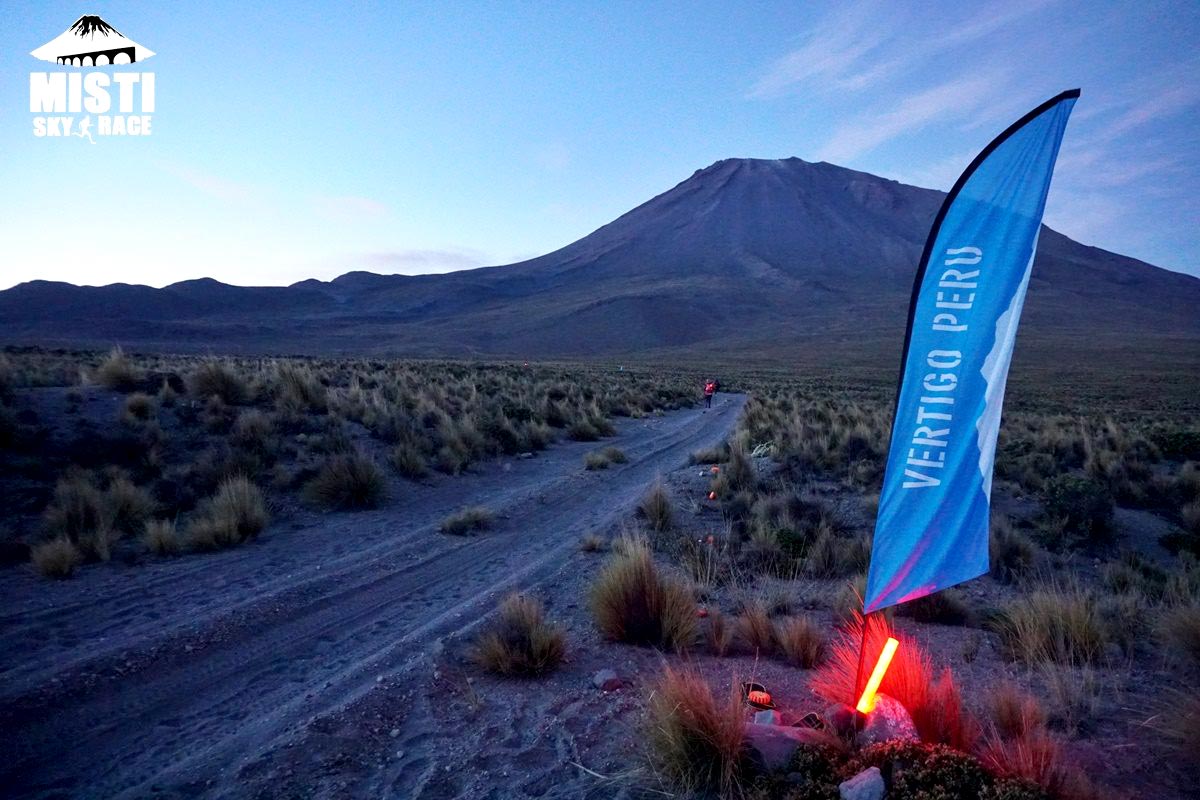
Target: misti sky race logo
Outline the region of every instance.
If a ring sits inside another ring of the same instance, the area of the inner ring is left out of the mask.
[[[104,69],[139,63],[154,55],[153,51],[127,38],[98,16],[84,15],[58,37],[33,51],[30,55],[65,68],[52,72],[31,72],[29,109],[33,116],[33,134],[37,137],[77,136],[95,143],[95,136],[149,136],[155,105],[155,75],[151,72]]]

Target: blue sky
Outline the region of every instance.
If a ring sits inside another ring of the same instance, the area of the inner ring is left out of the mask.
[[[91,284],[125,282],[157,285],[206,275],[236,284],[284,284],[310,277],[327,279],[352,269],[415,273],[512,262],[562,247],[722,157],[822,159],[923,186],[947,189],[976,152],[1020,114],[1067,87],[1084,89],[1066,135],[1046,218],[1051,226],[1081,241],[1200,276],[1200,3],[1009,0],[1003,3],[428,3],[245,3],[9,2],[0,18],[0,288],[37,277]],[[56,68],[27,55],[85,14],[96,14],[157,55],[140,65],[156,74],[157,108],[148,138],[35,138],[28,108],[29,72]]]

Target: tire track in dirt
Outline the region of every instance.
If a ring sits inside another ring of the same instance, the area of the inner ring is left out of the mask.
[[[690,451],[720,441],[732,430],[743,398],[726,396],[707,414],[691,410],[622,425],[613,443],[627,451],[629,463],[601,474],[583,472],[579,456],[596,445],[559,445],[540,458],[483,475],[443,481],[424,495],[416,489],[407,507],[315,518],[292,542],[263,542],[203,571],[182,558],[146,581],[156,604],[170,603],[171,567],[179,565],[175,579],[202,581],[182,591],[193,598],[208,591],[208,601],[184,603],[184,609],[200,618],[132,619],[122,632],[119,618],[138,609],[138,585],[125,589],[109,574],[112,594],[74,599],[22,621],[14,612],[0,617],[2,645],[22,640],[11,626],[37,627],[55,619],[70,629],[76,643],[29,652],[30,664],[4,670],[19,677],[0,692],[0,784],[10,796],[147,796],[188,786],[188,795],[237,796],[238,786],[219,783],[281,740],[371,691],[379,675],[400,675],[447,635],[468,628],[489,609],[495,594],[518,584],[528,587],[553,574],[584,533],[609,524],[633,505],[656,473],[681,466]],[[494,533],[458,541],[436,534],[436,524],[451,510],[478,503],[500,514]],[[90,651],[86,630],[91,621],[118,638]],[[316,547],[342,536],[341,552],[316,563]],[[6,648],[6,660],[21,656]]]

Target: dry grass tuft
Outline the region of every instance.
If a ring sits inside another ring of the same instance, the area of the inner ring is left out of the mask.
[[[826,640],[821,628],[806,617],[786,617],[774,623],[774,638],[780,652],[791,665],[805,669],[815,668],[823,659],[826,651]]]
[[[721,796],[732,796],[740,787],[743,727],[744,723],[741,698],[737,686],[732,686],[729,694],[722,702],[715,698],[707,682],[697,672],[676,670],[668,666],[649,699],[646,736],[649,757],[654,770],[668,783],[685,793],[715,793]]]
[[[733,642],[734,630],[723,613],[718,609],[713,609],[708,613],[707,624],[705,631],[707,644],[711,653],[720,657],[726,656],[729,652]]]
[[[563,661],[565,654],[565,637],[561,628],[545,621],[543,605],[537,599],[513,593],[502,602],[497,619],[479,636],[472,652],[472,659],[483,668],[502,675],[533,676],[544,674],[554,669]]]
[[[1001,738],[1010,739],[1022,737],[1045,727],[1046,715],[1037,699],[1010,681],[1005,680],[991,688],[985,699],[985,705],[992,725],[995,731]]]
[[[235,405],[245,402],[249,395],[249,387],[244,377],[231,366],[220,360],[210,359],[200,364],[187,376],[186,383],[188,390],[194,397],[202,399],[217,396],[226,404]]]
[[[359,452],[336,454],[326,461],[317,475],[304,486],[304,493],[310,502],[331,509],[358,509],[378,507],[386,497],[386,483],[383,473],[373,460]]]
[[[593,533],[582,536],[580,543],[580,549],[584,552],[601,552],[607,548],[607,543],[603,536]]]
[[[932,685],[925,705],[913,713],[914,724],[923,741],[935,744],[945,744],[963,752],[972,752],[980,737],[981,731],[979,723],[964,707],[960,691],[948,667]]]
[[[94,382],[111,390],[126,392],[134,390],[142,379],[142,372],[135,367],[120,347],[115,347],[100,365],[96,368],[91,377]]]
[[[33,564],[40,574],[47,577],[58,578],[66,578],[73,574],[83,560],[82,554],[77,546],[67,538],[59,537],[33,547],[30,556]]]
[[[749,652],[762,656],[767,656],[773,653],[775,644],[775,631],[769,610],[761,598],[755,597],[744,602],[737,620],[738,638]]]
[[[625,539],[591,587],[590,604],[598,627],[610,640],[667,648],[684,649],[691,645],[696,633],[696,609],[691,587],[682,579],[660,572],[649,549],[644,543]]]
[[[391,450],[389,457],[389,461],[394,469],[403,477],[413,480],[418,480],[423,478],[429,473],[425,455],[418,446],[408,443],[401,443]]]
[[[610,446],[597,451],[593,451],[585,455],[584,460],[586,469],[591,470],[597,470],[606,469],[613,464],[627,463],[628,459],[624,452],[618,448]]]
[[[1088,591],[1073,583],[1044,583],[1016,599],[1001,614],[994,624],[1007,650],[1014,657],[1031,664],[1048,661],[1070,664],[1078,664],[1099,661],[1104,653],[1106,631],[1094,598]]]
[[[179,552],[182,548],[183,543],[177,533],[174,521],[170,520],[151,520],[146,523],[142,541],[150,551],[160,556],[171,555]]]
[[[642,499],[639,505],[638,510],[653,530],[660,532],[670,530],[673,524],[673,510],[668,492],[660,478]]]
[[[1006,582],[1013,581],[1033,568],[1037,554],[1037,547],[1027,536],[1013,528],[1011,521],[1008,517],[998,515],[992,519],[990,530],[990,553],[992,573],[999,579]]]
[[[260,490],[245,477],[239,476],[223,480],[215,494],[203,503],[187,529],[188,542],[194,548],[202,550],[212,550],[235,546],[255,537],[267,526],[268,518],[265,501]]]
[[[126,398],[121,416],[124,421],[135,423],[146,422],[152,419],[156,412],[156,402],[154,398],[142,392],[134,392]]]
[[[1200,698],[1195,692],[1168,690],[1168,697],[1164,697],[1158,704],[1159,712],[1144,724],[1161,736],[1161,745],[1165,750],[1178,759],[1178,763],[1191,766],[1193,772],[1200,773]]]
[[[998,776],[1027,781],[1039,787],[1055,800],[1098,800],[1100,795],[1084,774],[1070,763],[1059,742],[1044,729],[1038,727],[1024,736],[1008,739],[989,737],[980,750],[980,761]]]
[[[489,528],[494,520],[494,515],[489,509],[482,507],[468,507],[446,518],[441,524],[439,529],[443,533],[453,535],[469,535]]]
[[[1194,667],[1200,667],[1200,606],[1189,605],[1165,609],[1161,612],[1156,628],[1156,636],[1162,648],[1175,663],[1189,664]]]

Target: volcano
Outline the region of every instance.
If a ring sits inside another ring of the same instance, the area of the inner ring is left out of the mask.
[[[578,357],[687,357],[871,363],[894,368],[903,339],[912,282],[926,236],[944,194],[829,164],[790,160],[729,159],[717,162],[567,247],[522,263],[438,275],[406,276],[351,272],[331,281],[307,280],[289,287],[236,287],[205,279],[159,288],[123,285],[83,287],[34,280],[0,293],[1,337],[11,343],[111,346],[114,342],[145,349],[299,353],[370,353],[429,356]],[[1039,243],[1017,350],[1102,363],[1114,353],[1147,353],[1155,357],[1200,362],[1200,280],[1082,244],[1044,227]]]
[[[31,52],[35,58],[62,65],[75,66],[103,66],[111,64],[121,65],[142,61],[154,55],[154,52],[125,37],[118,31],[97,15],[85,15],[76,20],[69,28],[53,40]]]

